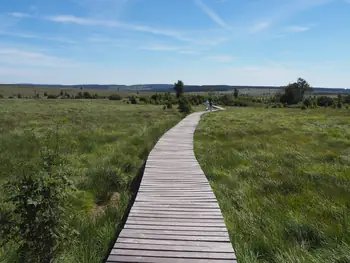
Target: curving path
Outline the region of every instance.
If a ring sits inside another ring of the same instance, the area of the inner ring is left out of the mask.
[[[193,149],[193,134],[203,112],[191,114],[170,130],[163,135],[149,155],[139,191],[126,223],[107,260],[108,263],[117,262],[230,262],[236,262],[236,257],[230,242],[227,230],[215,196],[202,170],[195,157]]]

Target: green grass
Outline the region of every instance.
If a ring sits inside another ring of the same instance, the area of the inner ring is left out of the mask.
[[[227,111],[206,115],[201,122],[195,135],[195,149],[196,155],[216,194],[227,225],[232,243],[235,249],[240,263],[269,262],[285,262],[289,263],[308,262],[324,262],[341,263],[350,262],[350,110],[317,109],[302,111],[298,109],[268,109],[234,108]]]
[[[0,100],[0,187],[7,180],[20,172],[21,165],[35,157],[39,147],[33,138],[33,134],[40,141],[48,130],[58,128],[61,154],[65,156],[68,162],[67,167],[73,181],[78,189],[75,198],[71,200],[75,215],[73,224],[80,233],[73,246],[67,250],[57,262],[78,262],[93,263],[101,262],[106,255],[110,245],[114,240],[131,199],[131,182],[136,176],[156,141],[165,131],[176,124],[182,117],[174,110],[163,110],[163,106],[139,105],[128,105],[113,101],[91,100]],[[16,246],[12,244],[0,250],[0,262],[16,262]],[[0,206],[5,197],[0,190]]]

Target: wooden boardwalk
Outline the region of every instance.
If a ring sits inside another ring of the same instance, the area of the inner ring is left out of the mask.
[[[224,262],[236,262],[236,257],[228,236],[228,232],[215,196],[202,170],[195,157],[193,149],[193,135],[202,113],[193,113],[183,120],[177,125],[166,133],[158,142],[149,155],[139,191],[126,223],[117,240],[107,260],[108,263],[117,262]]]

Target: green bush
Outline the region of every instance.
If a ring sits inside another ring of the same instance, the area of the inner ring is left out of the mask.
[[[57,95],[49,94],[47,97],[47,99],[56,99],[57,97]]]
[[[0,99],[3,99],[4,97],[1,93],[0,95]]]
[[[89,92],[85,91],[83,93],[83,98],[88,99],[92,99],[93,97]],[[61,97],[63,95],[62,93]]]
[[[317,105],[322,107],[326,107],[334,105],[333,104],[333,99],[331,97],[325,96],[321,96],[317,98]]]
[[[123,98],[118,94],[113,94],[109,96],[109,100],[120,100]]]
[[[166,106],[168,109],[172,109],[172,102],[170,101],[168,101],[166,105]]]
[[[188,100],[186,96],[181,95],[179,99],[179,104],[178,108],[180,112],[185,113],[190,113],[192,109],[191,106],[191,105]]]
[[[69,226],[69,219],[67,201],[73,192],[73,186],[67,178],[68,174],[64,169],[64,163],[59,154],[58,146],[50,147],[51,136],[48,136],[41,147],[39,155],[39,160],[34,164],[28,163],[23,166],[22,173],[10,177],[11,179],[4,185],[7,198],[5,201],[11,208],[6,211],[1,211],[1,225],[0,232],[2,239],[0,245],[18,243],[18,254],[21,262],[37,263],[46,263],[50,262],[58,256],[76,233],[76,231]]]
[[[313,104],[312,100],[310,99],[312,98],[306,98],[305,100],[304,98],[303,105],[308,108],[312,106]]]
[[[140,100],[139,98],[140,102],[146,103],[144,104],[149,104],[150,102],[150,98],[146,96],[142,96],[141,98],[140,96]]]
[[[23,97],[22,96],[19,92],[17,95],[17,99],[18,97],[19,99]]]
[[[130,100],[131,104],[137,104],[137,100],[135,96],[131,96],[129,100]]]
[[[48,95],[48,93],[46,92],[44,92],[44,96],[47,97]]]

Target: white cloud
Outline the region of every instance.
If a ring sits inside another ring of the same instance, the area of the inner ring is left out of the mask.
[[[142,50],[155,51],[176,51],[182,49],[182,47],[173,46],[163,45],[151,45],[147,46],[139,47],[138,49]]]
[[[64,67],[74,66],[78,65],[71,60],[58,57],[47,55],[43,53],[32,51],[28,51],[16,48],[1,47],[0,52],[0,63],[5,64],[22,66],[45,67],[53,67],[51,68]]]
[[[11,12],[13,13],[8,13],[8,15],[13,17],[20,18],[28,18],[32,16],[30,15],[25,13],[17,12]]]
[[[204,3],[202,0],[194,0],[195,4],[206,14],[207,14],[209,18],[213,20],[216,24],[222,27],[222,28],[229,29],[230,27],[221,17],[206,5]]]
[[[21,38],[35,39],[48,40],[57,42],[61,42],[65,43],[74,44],[76,43],[76,41],[69,39],[61,37],[57,37],[41,36],[29,33],[14,32],[4,31],[0,31],[0,35],[4,35],[9,36]]]
[[[215,62],[224,63],[232,62],[233,58],[232,56],[228,55],[214,55],[216,56],[211,56],[207,57],[207,59],[215,61]]]
[[[285,29],[289,32],[302,32],[310,30],[310,28],[309,27],[301,26],[290,26]]]
[[[253,33],[255,33],[268,29],[270,27],[271,27],[272,24],[269,22],[260,22],[251,27],[251,30],[249,30]]]
[[[178,52],[179,54],[190,55],[196,55],[200,53],[198,51],[188,50],[182,50]]]

